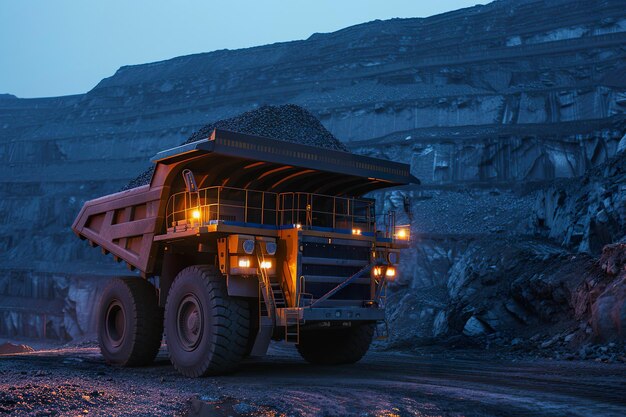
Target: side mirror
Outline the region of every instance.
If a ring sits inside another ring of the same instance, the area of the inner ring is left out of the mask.
[[[187,192],[192,193],[198,192],[198,190],[194,175],[191,170],[187,169],[185,169],[182,173],[185,183]]]

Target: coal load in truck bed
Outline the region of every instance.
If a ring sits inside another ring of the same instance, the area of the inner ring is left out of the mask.
[[[282,140],[336,150],[347,151],[346,147],[338,140],[308,111],[298,105],[285,105],[281,106],[263,106],[258,109],[246,112],[232,118],[222,120],[206,125],[192,135],[185,143],[189,143],[208,137],[214,129],[218,129]]]
[[[221,120],[206,125],[190,136],[186,143],[188,143],[207,138],[214,129],[219,129],[265,137],[335,150],[348,151],[346,147],[327,130],[318,119],[305,109],[296,105],[283,105],[281,106],[264,106],[254,110],[246,112],[232,118]],[[126,190],[150,183],[154,167],[150,168],[128,183],[122,190]]]

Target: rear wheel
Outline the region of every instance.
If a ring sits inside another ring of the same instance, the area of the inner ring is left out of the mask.
[[[372,340],[375,328],[373,324],[365,324],[347,328],[304,331],[301,332],[299,342],[296,346],[301,356],[307,361],[314,364],[327,365],[352,364],[357,362],[365,355],[368,350]]]
[[[104,290],[98,315],[98,338],[102,355],[109,364],[121,366],[140,366],[152,363],[157,354],[160,347],[163,329],[163,317],[162,310],[158,305],[157,296],[155,287],[145,280],[137,277],[114,278]]]
[[[177,275],[169,291],[165,311],[165,334],[170,358],[175,368],[185,376],[194,377],[227,373],[234,370],[246,354],[250,329],[250,314],[247,300],[228,297],[225,279],[214,266],[199,265],[186,268]]]

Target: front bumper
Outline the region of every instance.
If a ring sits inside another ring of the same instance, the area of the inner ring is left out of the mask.
[[[351,321],[381,321],[385,319],[385,310],[381,308],[365,307],[321,307],[317,308],[304,307],[300,308],[281,308],[277,309],[277,325],[284,326],[286,322],[286,309],[294,313],[297,311],[299,319],[302,323],[310,321],[338,321],[342,322]]]

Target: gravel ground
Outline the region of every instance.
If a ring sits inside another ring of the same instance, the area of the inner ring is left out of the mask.
[[[191,135],[185,143],[191,142],[207,138],[214,129],[219,129],[281,140],[348,152],[347,148],[326,129],[317,118],[305,109],[296,105],[283,105],[281,106],[263,106],[259,108],[228,119],[220,120],[206,125]],[[151,178],[154,168],[150,167],[124,187],[124,190],[148,184]]]
[[[408,416],[507,416],[524,415],[549,416],[626,416],[626,401],[623,396],[626,365],[589,362],[533,359],[490,352],[466,350],[426,349],[409,354],[394,352],[371,352],[357,365],[338,367],[317,367],[304,363],[291,347],[276,343],[265,358],[248,360],[236,374],[220,377],[188,379],[177,374],[162,351],[154,365],[146,368],[120,369],[106,366],[95,348],[68,348],[2,357],[0,361],[0,414],[35,416],[95,415],[100,416],[272,416],[316,417],[321,416],[399,417]]]

